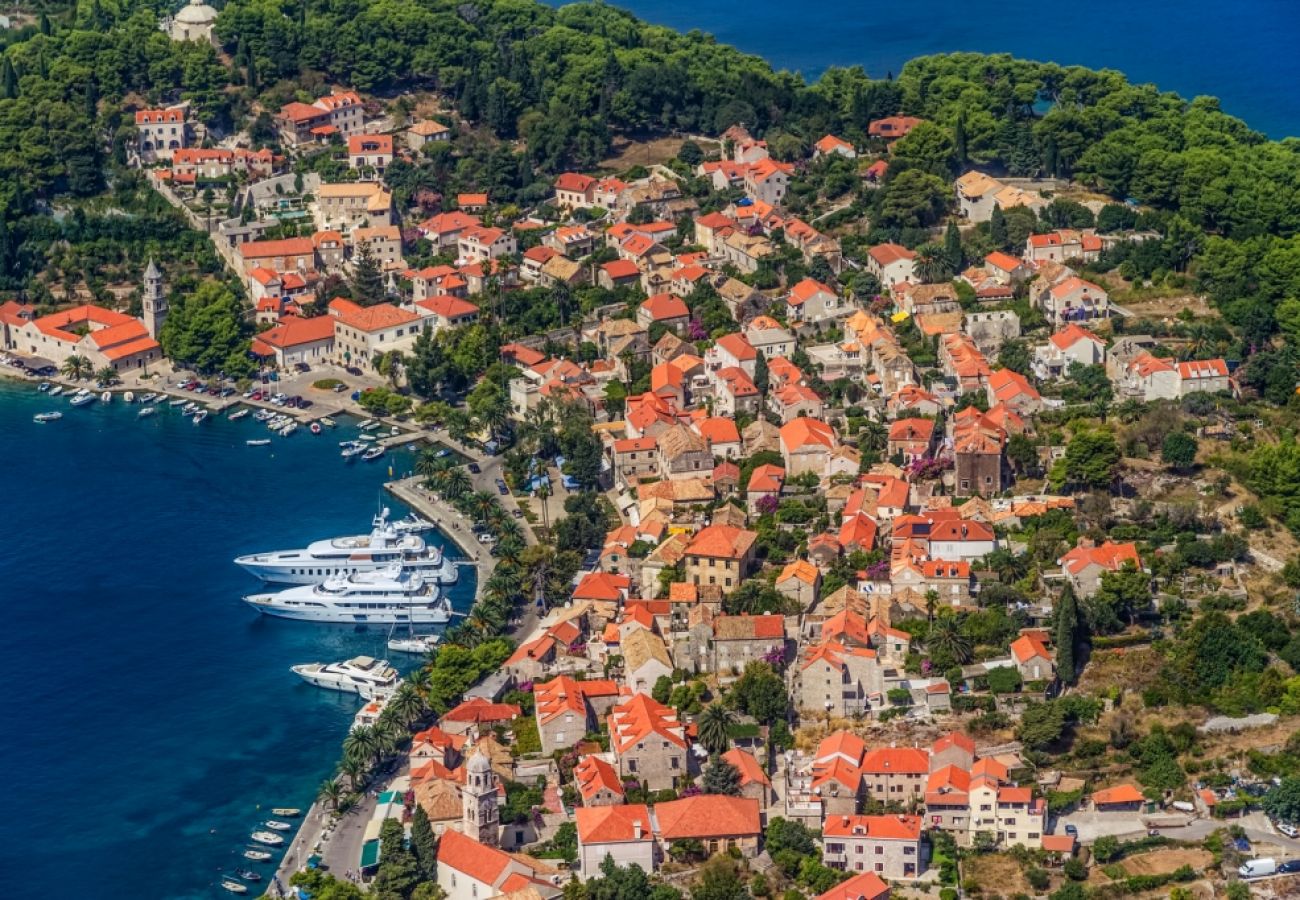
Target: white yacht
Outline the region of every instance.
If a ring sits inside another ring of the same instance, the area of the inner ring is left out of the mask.
[[[322,584],[296,586],[279,592],[248,595],[243,600],[264,614],[303,621],[342,624],[422,625],[445,624],[451,617],[450,601],[442,596],[437,586],[424,580],[420,574],[403,570],[398,563],[387,569],[328,577]]]
[[[355,693],[367,698],[394,688],[400,679],[397,670],[389,666],[386,660],[377,660],[368,656],[359,656],[342,662],[330,663],[316,663],[293,666],[292,671],[311,684],[322,688],[349,693]]]
[[[380,570],[399,563],[404,571],[421,575],[428,582],[451,584],[459,578],[456,564],[446,559],[439,548],[428,544],[418,534],[402,534],[388,521],[389,511],[386,507],[374,518],[370,534],[314,541],[307,548],[247,555],[236,558],[235,563],[264,581],[294,584],[318,584],[328,577]]]

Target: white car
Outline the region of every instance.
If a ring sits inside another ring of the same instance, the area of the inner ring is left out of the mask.
[[[1280,833],[1290,838],[1296,838],[1300,831],[1295,825],[1285,822],[1275,822],[1275,827]]]

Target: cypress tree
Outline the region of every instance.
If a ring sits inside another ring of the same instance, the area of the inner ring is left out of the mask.
[[[18,83],[17,74],[10,59],[5,55],[0,65],[0,99],[15,99],[18,95]]]
[[[956,120],[954,130],[954,141],[957,155],[959,160],[963,165],[968,161],[966,124],[964,111],[960,111]]]
[[[1078,625],[1079,619],[1077,602],[1072,588],[1068,583],[1056,607],[1057,618],[1056,631],[1057,665],[1058,676],[1066,684],[1073,683],[1076,671],[1075,652],[1078,636]]]
[[[431,879],[435,877],[436,857],[436,839],[429,818],[422,805],[417,803],[413,814],[410,843],[410,849],[425,876]]]
[[[944,246],[944,253],[953,272],[958,272],[962,270],[963,254],[959,230],[954,219],[950,220],[945,233]]]
[[[363,246],[355,259],[353,277],[351,285],[352,299],[359,304],[365,306],[376,304],[384,300],[386,293],[384,287],[382,274],[368,247]]]
[[[770,376],[769,367],[766,361],[764,353],[760,351],[757,355],[755,365],[754,384],[758,389],[761,395],[765,397],[768,391],[770,383]]]
[[[48,17],[45,13],[41,13],[39,20],[39,29],[42,35],[49,36],[52,34],[52,28],[51,23]]]
[[[991,240],[999,250],[1007,250],[1008,236],[1005,217],[1000,205],[995,204],[989,223],[989,231]]]

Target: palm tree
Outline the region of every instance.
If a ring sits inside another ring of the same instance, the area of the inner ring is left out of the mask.
[[[67,357],[61,367],[60,371],[66,376],[74,380],[80,380],[91,372],[91,364],[87,358],[74,354]]]
[[[449,500],[453,501],[471,492],[473,488],[472,480],[466,470],[459,467],[455,467],[446,471],[445,475],[442,481],[441,493]]]
[[[516,539],[522,541],[524,536],[523,528],[514,518],[504,517],[504,511],[502,521],[495,524],[495,531],[499,541],[504,541],[508,539]]]
[[[344,794],[342,783],[336,778],[331,778],[322,782],[318,788],[317,800],[328,805],[331,809],[338,810],[339,802]]]
[[[95,373],[95,378],[99,387],[107,388],[120,382],[120,378],[116,370],[109,366],[104,366]]]
[[[354,792],[362,789],[370,769],[368,761],[362,758],[345,757],[339,767],[340,773],[348,777],[350,790]]]
[[[362,762],[369,766],[380,744],[380,737],[375,727],[371,726],[360,726],[350,731],[343,743],[344,759]]]
[[[541,510],[543,529],[549,533],[549,510],[547,501],[551,494],[549,478],[540,483],[537,489],[537,496]]]
[[[937,608],[940,597],[937,590],[932,589],[925,591],[925,599],[927,619],[930,624],[934,624],[935,612]]]
[[[952,275],[950,265],[941,246],[931,243],[927,243],[917,248],[914,268],[919,278],[925,283],[936,283],[948,280]]]
[[[424,699],[416,689],[408,682],[400,687],[390,701],[388,707],[392,716],[408,728],[412,723],[421,719],[427,713],[427,706]]]
[[[427,697],[431,679],[429,667],[421,666],[410,673],[406,679],[406,683],[422,697]]]
[[[698,736],[699,741],[710,753],[719,754],[725,752],[730,746],[730,728],[734,721],[733,712],[719,702],[714,702],[704,709],[697,722]]]
[[[949,615],[938,618],[929,629],[925,642],[931,653],[944,653],[950,656],[960,664],[968,663],[972,657],[972,645],[970,639],[962,632],[955,616]]]
[[[431,448],[427,448],[421,451],[416,461],[415,469],[416,473],[426,477],[431,477],[437,474],[448,471],[456,465],[454,457],[447,455],[439,456],[437,452]]]
[[[497,504],[496,498],[491,493],[484,491],[478,491],[469,496],[469,507],[474,517],[480,520],[487,520]]]

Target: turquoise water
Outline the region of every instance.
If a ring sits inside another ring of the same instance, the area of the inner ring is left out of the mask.
[[[244,439],[268,436],[261,424],[212,418],[198,427],[172,410],[142,421],[122,402],[76,409],[24,386],[0,381],[0,488],[5,538],[0,547],[0,598],[6,617],[0,643],[9,688],[0,712],[0,772],[4,772],[6,813],[0,820],[0,895],[7,897],[179,898],[229,896],[216,885],[219,874],[252,865],[239,856],[249,835],[274,806],[309,807],[319,782],[329,774],[359,701],[300,683],[289,665],[385,651],[386,633],[262,619],[238,599],[258,584],[230,562],[243,552],[300,546],[313,539],[368,531],[390,464],[402,475],[412,466],[408,454],[392,454],[380,462],[344,464],[336,441],[356,430],[342,426],[317,438],[302,430],[267,447],[248,448]],[[473,570],[465,569],[451,596],[462,611],[473,601]],[[63,420],[38,426],[31,416],[49,408],[63,411]],[[406,511],[386,496],[396,515]]]
[[[648,21],[682,30],[698,29],[785,68],[815,79],[828,65],[862,65],[874,78],[898,72],[907,60],[921,55],[955,51],[1008,52],[1020,57],[1123,71],[1135,82],[1150,82],[1188,97],[1203,95],[1219,96],[1225,110],[1275,138],[1300,135],[1300,52],[1300,10],[1292,0],[1239,0],[1231,4],[1193,0],[1177,3],[1115,0],[1054,4],[1016,0],[893,0],[828,0],[809,4],[772,1],[699,3],[695,0],[614,0]]]

